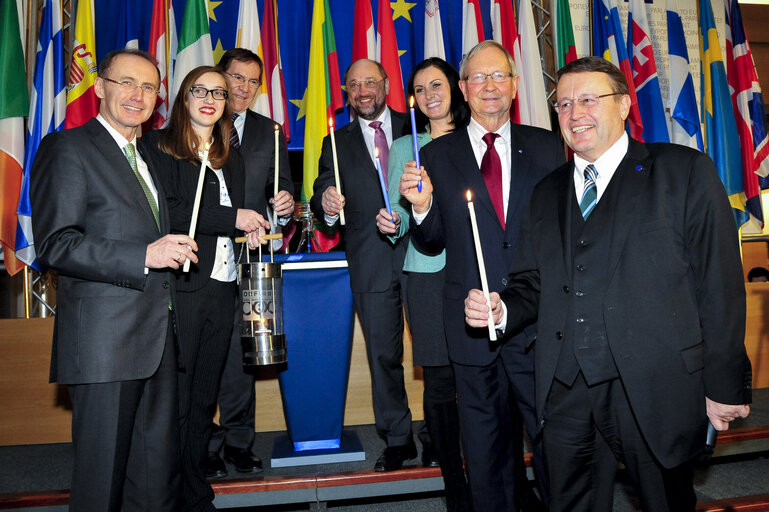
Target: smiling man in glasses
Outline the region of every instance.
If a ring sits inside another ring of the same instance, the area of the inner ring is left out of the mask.
[[[335,185],[331,144],[328,135],[323,141],[317,178],[314,183],[311,207],[316,218],[342,232],[356,309],[362,325],[371,375],[374,413],[377,431],[388,445],[375,464],[375,471],[390,471],[400,468],[403,462],[418,456],[411,429],[411,415],[406,394],[401,360],[403,353],[402,339],[404,326],[401,292],[405,283],[402,269],[407,243],[402,240],[393,246],[376,228],[376,216],[380,208],[384,208],[384,199],[375,164],[375,148],[379,148],[379,155],[383,173],[387,172],[389,148],[393,140],[407,133],[409,125],[407,116],[388,107],[385,101],[391,85],[382,64],[366,59],[361,59],[352,63],[345,72],[344,79],[351,112],[357,116],[348,124],[337,129],[336,136],[341,192]],[[339,212],[343,207],[347,225],[339,227]]]
[[[550,511],[612,511],[614,480],[618,461],[623,463],[640,499],[645,511],[695,511],[692,462],[703,450],[708,419],[717,430],[726,430],[733,419],[749,414],[751,368],[744,349],[745,297],[736,226],[725,191],[710,157],[693,149],[671,144],[645,144],[629,138],[624,129],[631,102],[625,77],[617,67],[599,57],[587,57],[568,64],[558,72],[556,102],[561,132],[576,156],[539,183],[524,214],[521,240],[507,289],[490,297],[494,319],[507,335],[537,319],[536,364],[537,415],[542,431],[551,488]],[[479,290],[472,290],[466,301],[467,324],[483,327],[489,311]]]
[[[185,235],[169,235],[170,222],[167,203],[157,172],[136,150],[136,129],[153,114],[160,75],[151,56],[138,50],[120,50],[107,54],[100,64],[94,90],[101,101],[98,116],[80,127],[49,134],[41,143],[31,170],[30,195],[35,213],[33,224],[38,260],[42,265],[58,272],[57,309],[54,332],[51,380],[68,386],[73,409],[72,428],[74,460],[69,507],[74,511],[177,511],[180,479],[177,378],[177,355],[171,295],[175,280],[168,270],[178,268],[188,259],[197,262],[197,243]]]
[[[536,510],[538,499],[528,491],[523,456],[522,416],[533,443],[535,471],[545,499],[546,495],[545,470],[535,422],[533,331],[521,332],[504,344],[490,340],[488,329],[470,329],[464,324],[463,301],[469,290],[481,286],[465,193],[471,192],[476,212],[487,277],[491,290],[503,290],[518,238],[523,208],[536,182],[565,161],[562,143],[554,132],[511,123],[511,109],[521,80],[542,77],[517,77],[513,58],[500,44],[485,40],[472,49],[463,60],[460,69],[460,87],[471,110],[470,123],[429,143],[421,150],[423,171],[407,166],[399,190],[413,204],[412,237],[429,254],[446,247],[446,279],[444,291],[444,321],[449,352],[455,373],[463,445],[474,509],[482,511]],[[423,182],[422,192],[416,187],[421,178]]]
[[[278,231],[291,221],[294,208],[293,186],[284,131],[279,131],[279,193],[274,196],[274,171],[275,157],[274,140],[275,122],[251,109],[259,93],[262,79],[262,59],[248,49],[234,48],[224,52],[217,66],[224,71],[228,88],[233,127],[229,144],[241,153],[245,164],[245,208],[255,210],[271,221],[272,231]],[[261,472],[263,461],[252,452],[255,427],[255,406],[254,375],[243,368],[240,335],[240,305],[238,304],[230,347],[221,380],[218,400],[220,413],[219,425],[215,425],[209,445],[206,471],[208,478],[218,478],[227,475],[227,469],[220,455],[220,451],[239,473]]]

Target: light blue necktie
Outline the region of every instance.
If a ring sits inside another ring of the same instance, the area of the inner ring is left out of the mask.
[[[595,182],[598,173],[594,166],[591,164],[584,169],[584,189],[582,197],[580,201],[580,208],[582,213],[583,219],[587,219],[597,203],[597,190]]]

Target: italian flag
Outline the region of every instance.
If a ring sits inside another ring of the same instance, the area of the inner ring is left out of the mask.
[[[213,66],[213,52],[208,19],[207,5],[205,0],[189,0],[187,1],[178,42],[178,49],[172,82],[171,109],[182,81],[191,70],[199,66],[206,65]]]

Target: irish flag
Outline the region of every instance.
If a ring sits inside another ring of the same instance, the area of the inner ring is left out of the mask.
[[[19,200],[23,174],[22,167],[24,156],[24,117],[28,115],[29,101],[24,71],[25,65],[17,6],[20,1],[6,0],[0,4],[0,241],[3,250],[5,267],[10,275],[14,275],[24,267],[24,263],[15,257],[15,247],[17,224],[17,216],[16,211]]]

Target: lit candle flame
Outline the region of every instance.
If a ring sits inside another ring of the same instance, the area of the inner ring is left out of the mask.
[[[374,154],[375,158],[379,158],[379,148],[377,147],[373,148],[375,149]]]
[[[466,193],[467,200],[468,202],[472,200],[472,195],[470,190],[468,189]]]
[[[409,102],[410,108],[413,108],[414,106],[414,95],[410,96],[410,100]]]
[[[280,125],[276,123],[275,122],[274,129],[276,132],[280,130]]]
[[[330,128],[333,128],[334,124],[333,119],[333,117],[329,117],[328,123]]]

